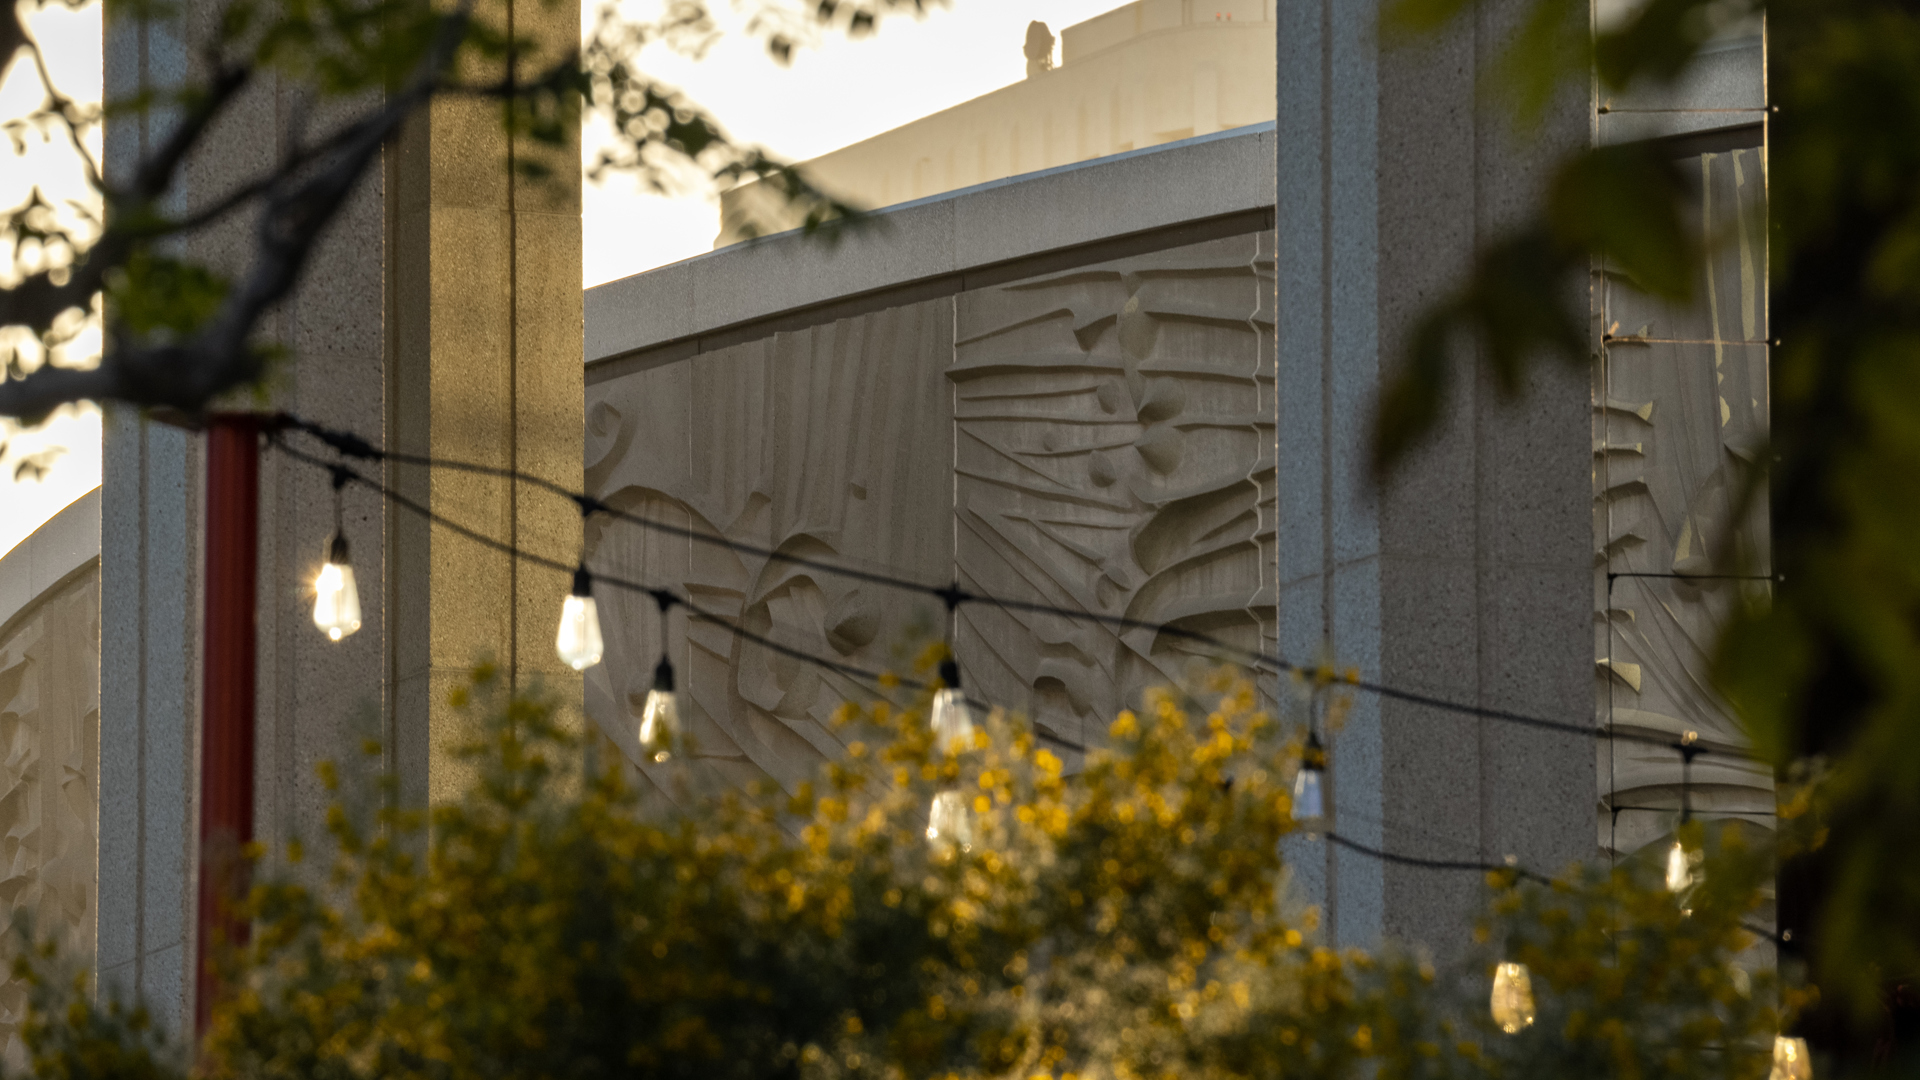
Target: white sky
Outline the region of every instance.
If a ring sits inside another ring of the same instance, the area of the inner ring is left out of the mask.
[[[99,484],[101,475],[100,412],[95,406],[59,409],[42,427],[23,433],[9,421],[0,420],[0,440],[9,446],[0,458],[0,554],[13,547],[58,511]],[[101,25],[98,1],[74,12],[58,5],[40,12],[29,22],[32,31],[45,48],[55,84],[67,95],[96,102],[101,92]],[[0,210],[23,204],[36,184],[51,203],[87,195],[80,160],[65,143],[29,141],[26,155],[16,158],[10,145],[0,149]],[[23,54],[0,85],[0,119],[17,118],[39,107],[43,92],[39,77]],[[14,479],[14,466],[22,453],[32,453],[48,447],[63,447],[42,479]],[[13,266],[11,246],[0,247],[0,268]]]
[[[884,18],[876,34],[857,41],[836,35],[796,52],[790,67],[776,65],[759,41],[743,34],[746,12],[712,0],[724,36],[698,61],[655,45],[641,54],[641,69],[682,89],[719,119],[737,141],[755,143],[797,161],[849,144],[1024,78],[1022,46],[1028,21],[1041,19],[1055,31],[1119,6],[1122,0],[957,0],[916,20],[911,14]],[[631,178],[616,176],[583,191],[584,282],[590,286],[706,252],[718,228],[717,198],[709,191],[692,191],[669,199],[639,190]],[[42,428],[24,434],[0,420],[0,439],[12,444],[0,464],[0,554],[11,548],[53,514],[101,482],[100,412],[88,406],[61,411]],[[101,84],[100,6],[97,1],[75,12],[56,5],[37,14],[30,25],[48,52],[56,83],[72,96],[97,100]],[[31,146],[25,158],[0,157],[0,208],[18,206],[36,183],[53,198],[79,197],[84,190],[76,158],[58,145]],[[0,90],[0,120],[34,109],[42,91],[30,64],[16,63]],[[66,448],[41,480],[13,478],[16,455],[50,445]],[[583,149],[590,159],[606,129],[589,125]],[[659,0],[627,0],[636,19],[656,10]],[[584,0],[589,18],[597,5]]]
[[[700,61],[689,60],[657,45],[642,53],[642,70],[684,90],[722,122],[735,140],[758,144],[791,160],[802,160],[856,142],[1024,78],[1023,45],[1028,22],[1038,19],[1055,31],[1122,5],[1126,0],[957,0],[916,20],[910,14],[883,18],[875,35],[856,41],[835,35],[815,49],[797,50],[789,68],[775,64],[758,41],[737,32],[745,18],[721,1],[714,12],[729,33]],[[589,183],[584,193],[584,280],[588,287],[709,251],[718,226],[717,201],[709,194],[670,199],[637,193],[631,179],[615,176],[599,189]],[[608,128],[589,125],[585,140],[589,156]]]

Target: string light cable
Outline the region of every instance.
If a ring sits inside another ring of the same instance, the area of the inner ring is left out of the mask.
[[[576,503],[584,514],[599,513],[664,535],[720,547],[727,550],[941,599],[951,612],[963,603],[984,603],[1012,612],[1053,615],[1095,622],[1121,629],[1145,630],[1201,644],[1269,673],[1318,676],[1319,669],[1250,650],[1181,626],[997,596],[963,589],[956,583],[936,586],[889,574],[780,551],[623,511],[587,493],[570,490],[551,480],[509,468],[381,449],[355,433],[329,428],[287,413],[276,414],[272,427],[307,434],[345,457],[475,473],[529,484]],[[1459,702],[1368,680],[1351,673],[1338,681],[1353,688],[1393,700],[1484,719],[1590,739],[1606,738],[1666,747],[1676,746],[1671,737],[1605,730],[1589,724],[1568,723],[1509,710]],[[797,655],[789,650],[788,655],[844,669],[840,662]],[[1737,751],[1699,749],[1695,753],[1721,753],[1743,757]],[[332,464],[304,455],[301,459],[329,469]]]
[[[701,608],[690,599],[663,588],[604,573],[591,573],[590,580],[686,609],[691,620],[722,627],[744,639],[784,656],[826,669],[863,685],[881,697],[887,696],[876,688],[888,680],[910,689],[922,689],[926,684],[906,677],[889,675],[811,654],[737,625],[733,620]],[[337,470],[351,483],[357,483],[382,495],[385,499],[463,537],[532,565],[573,575],[578,587],[580,566],[541,556],[487,535],[442,515],[380,482],[350,469],[313,456],[274,438],[276,448],[293,459],[322,469]]]
[[[809,653],[739,626],[735,621],[701,608],[691,600],[667,589],[609,574],[588,572],[583,563],[574,566],[529,552],[461,524],[348,467],[322,459],[290,446],[275,433],[269,435],[276,449],[296,460],[329,472],[337,491],[349,483],[359,483],[395,504],[465,538],[535,566],[574,574],[574,588],[569,597],[589,600],[595,582],[653,598],[661,610],[664,640],[667,613],[676,606],[686,609],[691,620],[721,627],[749,642],[840,675],[885,698],[878,687],[890,681],[910,689],[957,689],[957,669],[950,670],[951,657],[942,663],[942,676],[954,675],[954,684],[931,683],[869,670]],[[1497,864],[1470,860],[1433,859],[1393,852],[1356,841],[1328,828],[1309,832],[1351,852],[1389,864],[1437,872],[1505,872],[1535,883],[1549,883],[1550,877],[1512,862]],[[970,823],[936,798],[929,825],[930,840],[938,833],[965,849],[971,846]],[[655,695],[673,696],[671,665],[664,652],[653,690],[649,695],[649,712],[655,712]],[[1589,730],[1499,710],[1483,710],[1491,718],[1514,717],[1538,725],[1590,734]],[[1686,750],[1685,760],[1710,751],[1697,744],[1697,737],[1680,744],[1645,736],[1644,740]],[[1070,750],[1087,753],[1089,746],[1038,730],[1035,735]],[[1764,928],[1743,924],[1743,929],[1777,943],[1784,938]],[[1477,711],[1475,707],[1433,699],[1430,703],[1464,711]],[[1422,700],[1422,696],[1379,686],[1390,696]],[[1372,690],[1378,685],[1347,678],[1345,684]],[[677,701],[671,729],[677,730]]]

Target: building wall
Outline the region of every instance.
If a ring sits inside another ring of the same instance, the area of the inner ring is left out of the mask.
[[[1595,136],[1602,144],[1653,138],[1670,149],[1693,197],[1691,226],[1704,243],[1690,303],[1655,302],[1603,264],[1595,266],[1594,283],[1594,594],[1595,711],[1609,737],[1599,745],[1599,850],[1609,859],[1662,858],[1686,805],[1699,816],[1766,830],[1773,827],[1774,795],[1770,766],[1744,758],[1746,739],[1731,711],[1713,690],[1707,666],[1720,630],[1738,606],[1766,602],[1772,569],[1766,491],[1746,489],[1769,430],[1766,190],[1767,103],[1762,29],[1757,23],[1734,26],[1709,45],[1693,71],[1674,85],[1609,98],[1595,117]],[[1638,740],[1677,741],[1692,731],[1710,751],[1686,771],[1676,750]]]
[[[0,924],[27,926],[38,939],[59,942],[63,961],[83,968],[91,962],[95,948],[96,848],[100,636],[99,545],[100,493],[97,488],[62,511],[0,559],[0,825]],[[0,986],[0,1063],[15,1071],[28,1067],[19,1029],[26,1012],[27,985],[10,975]]]
[[[265,406],[356,433],[378,446],[524,470],[573,488],[581,482],[579,154],[508,137],[497,108],[477,100],[445,100],[410,118],[319,240],[297,289],[265,319],[260,331],[290,356],[261,386]],[[363,740],[377,738],[407,797],[421,802],[459,789],[464,775],[446,751],[461,736],[445,694],[483,656],[502,662],[513,682],[539,675],[565,695],[579,684],[553,655],[551,613],[568,575],[529,568],[390,507],[365,486],[348,487],[340,517],[352,550],[364,621],[357,634],[331,644],[312,626],[312,587],[336,518],[327,472],[263,447],[260,475],[254,834],[270,854],[324,838],[331,795],[317,779],[320,761],[361,762]],[[105,420],[101,541],[102,626],[98,975],[110,990],[142,997],[160,1026],[178,1032],[193,1016],[204,568],[205,460],[202,435],[131,407],[108,406]],[[239,184],[273,171],[289,151],[378,103],[326,101],[310,108],[308,89],[267,72],[224,112],[162,203],[167,213],[210,204]],[[360,463],[355,469],[466,525],[553,559],[578,555],[579,520],[502,479]],[[111,100],[164,99],[200,77],[201,44],[223,7],[199,0],[160,11],[106,13],[106,94]],[[499,0],[478,6],[481,17],[512,22],[530,49],[578,46],[578,4]],[[251,208],[182,238],[183,254],[237,279],[247,274],[258,232]],[[127,175],[167,134],[174,114],[160,108],[109,117],[103,158],[109,181]],[[546,155],[550,183],[515,170],[514,160]],[[261,409],[250,390],[215,407]],[[290,437],[308,453],[327,456],[317,443]]]
[[[812,180],[838,196],[864,208],[886,206],[1013,176],[1265,122],[1274,119],[1273,0],[1138,0],[1060,32],[1062,64],[1013,84],[808,161],[802,166]],[[742,239],[741,224],[750,213],[777,225],[789,220],[750,185],[724,194],[718,248]]]
[[[589,488],[600,498],[637,514],[774,551],[871,568],[916,581],[1203,631],[1252,651],[1272,646],[1271,235],[1261,231],[1100,260],[771,335],[597,382],[589,388]],[[590,528],[588,565],[688,594],[708,611],[813,655],[874,670],[906,668],[916,645],[939,637],[946,616],[938,600],[608,521]],[[871,688],[675,613],[665,643],[680,671],[702,776],[715,783],[769,776],[792,788],[840,748],[829,717],[843,700],[871,698]],[[1147,687],[1181,679],[1201,649],[1174,637],[971,604],[959,609],[955,643],[966,687],[984,699],[1029,710],[1042,730],[1075,743],[1100,740],[1111,717]],[[608,659],[588,674],[588,711],[643,773],[682,776],[680,762],[653,763],[637,753],[637,722],[663,645],[652,600],[605,589]]]

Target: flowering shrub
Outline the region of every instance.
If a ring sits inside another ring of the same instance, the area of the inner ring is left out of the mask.
[[[1141,711],[1122,713],[1077,774],[1022,720],[998,711],[976,717],[970,740],[944,750],[919,709],[846,706],[838,717],[846,754],[793,794],[767,788],[644,801],[618,767],[588,770],[582,739],[560,727],[552,700],[507,696],[495,671],[481,666],[454,704],[484,718],[484,737],[462,750],[476,781],[460,800],[426,810],[397,806],[391,777],[335,807],[331,866],[261,874],[249,900],[253,937],[225,960],[225,987],[197,1067],[205,1076],[326,1080],[471,1077],[1135,1077],[1765,1076],[1777,1020],[1770,980],[1734,970],[1766,861],[1748,850],[1716,851],[1693,894],[1675,898],[1650,870],[1572,870],[1547,888],[1495,872],[1479,949],[1445,973],[1405,952],[1335,951],[1317,939],[1314,911],[1288,900],[1280,842],[1294,827],[1288,791],[1301,743],[1289,726],[1258,710],[1252,684],[1225,670],[1188,689],[1150,693]],[[93,1003],[40,953],[30,1042],[41,1075],[183,1075],[161,1040],[123,1005]],[[1499,959],[1528,965],[1538,1022],[1509,1036],[1488,1015],[1487,979]],[[928,828],[936,796],[945,804],[944,827]]]

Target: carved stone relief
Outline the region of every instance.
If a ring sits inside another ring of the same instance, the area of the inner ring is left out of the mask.
[[[1097,614],[1175,625],[1270,653],[1274,646],[1274,487],[1273,248],[1270,235],[1257,233],[1066,271],[959,296],[954,354],[956,575],[962,587]],[[1038,722],[1077,743],[1098,737],[1106,720],[1149,685],[1180,678],[1187,658],[1206,652],[1180,637],[1082,620],[967,604],[958,648],[972,681],[991,700],[1031,709]]]
[[[1264,235],[1230,238],[1024,280],[782,334],[610,379],[588,386],[588,489],[617,507],[697,531],[770,549],[1003,596],[1189,627],[1252,649],[1272,647],[1274,542],[1272,238]],[[874,670],[909,668],[905,646],[939,637],[946,614],[937,600],[599,518],[587,529],[588,566],[692,596],[711,621],[674,609],[664,627],[696,752],[696,783],[737,785],[765,775],[791,787],[840,747],[828,721],[841,700],[872,696],[856,681],[736,638],[733,622],[798,650]],[[1149,684],[1181,676],[1192,648],[1175,637],[963,604],[956,645],[967,686],[981,698],[1034,711],[1045,726],[1074,741]],[[641,773],[659,780],[689,774],[639,758],[636,726],[662,650],[662,619],[648,596],[599,587],[607,659],[587,673],[587,711]]]
[[[1768,422],[1765,183],[1758,149],[1701,155],[1685,164],[1700,197],[1699,221],[1709,249],[1690,306],[1653,302],[1613,275],[1602,273],[1602,355],[1595,400],[1596,684],[1598,716],[1609,731],[1676,741],[1691,730],[1714,752],[1700,757],[1686,777],[1676,750],[1614,739],[1599,747],[1600,843],[1602,850],[1623,857],[1672,834],[1685,786],[1695,812],[1771,827],[1773,792],[1770,770],[1737,756],[1746,739],[1709,684],[1708,661],[1719,630],[1739,604],[1765,601],[1767,583],[1714,576],[1771,572],[1765,489],[1748,492],[1750,468],[1765,442]]]
[[[587,477],[590,491],[625,510],[787,554],[879,569],[936,585],[950,581],[951,445],[943,371],[951,348],[952,301],[937,299],[763,339],[591,386],[588,391]],[[938,601],[599,518],[588,529],[589,566],[689,594],[705,610],[801,651],[873,670],[908,666],[891,651],[917,626],[936,632]],[[791,787],[840,746],[828,722],[841,701],[873,696],[850,680],[737,638],[722,622],[692,622],[676,608],[668,635],[703,781],[738,784],[765,775]],[[638,763],[637,721],[662,650],[661,619],[651,598],[601,588],[607,660],[587,673],[588,713]],[[645,761],[641,771],[664,776],[672,772]]]
[[[0,638],[0,798],[0,903],[10,920],[27,916],[36,935],[60,940],[65,956],[85,965],[93,955],[95,925],[96,835],[96,773],[98,754],[99,578],[97,562],[17,615]],[[18,1031],[26,1008],[26,987],[17,979],[0,984],[0,1053],[9,1067],[22,1070],[27,1062]]]

